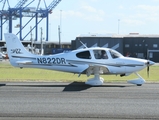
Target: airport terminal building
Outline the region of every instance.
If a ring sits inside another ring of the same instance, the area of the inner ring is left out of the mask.
[[[110,34],[104,35],[83,35],[78,36],[75,40],[73,40],[71,45],[72,47],[72,49],[78,49],[84,47],[81,43],[80,41],[88,47],[106,47],[114,49],[121,53],[125,56],[135,57],[140,58],[149,59],[155,62],[159,62],[159,35],[141,35],[137,33],[131,33],[128,35],[114,35]]]

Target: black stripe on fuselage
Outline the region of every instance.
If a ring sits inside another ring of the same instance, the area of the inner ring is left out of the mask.
[[[105,65],[109,66],[120,67],[126,66],[131,67],[142,66],[144,65],[138,64],[124,64],[126,65],[120,64],[105,64],[92,62],[84,61],[68,60],[67,61],[71,64],[87,64],[100,65],[104,65],[105,67]]]
[[[36,58],[32,57],[20,56],[11,56],[14,58],[25,58],[32,59],[36,60]]]

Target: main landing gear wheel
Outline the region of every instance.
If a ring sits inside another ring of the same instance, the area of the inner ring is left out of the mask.
[[[93,68],[91,73],[94,73],[94,78],[89,79],[84,83],[91,86],[101,86],[103,83],[104,79],[101,77],[100,76],[100,72],[99,74],[100,68],[101,67],[95,67]]]
[[[94,74],[94,78],[89,79],[84,83],[91,86],[101,86],[103,83],[104,79],[103,78],[98,75],[100,74],[96,74],[95,76]]]

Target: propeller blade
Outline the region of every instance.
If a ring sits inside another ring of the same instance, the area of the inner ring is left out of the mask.
[[[147,75],[149,78],[149,65],[147,68]]]
[[[147,59],[147,76],[149,79],[149,63],[150,65],[149,58],[149,54],[148,52]]]
[[[147,63],[147,75],[149,78],[149,60]]]

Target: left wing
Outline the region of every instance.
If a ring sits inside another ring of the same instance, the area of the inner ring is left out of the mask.
[[[91,66],[93,65],[90,66],[85,70],[88,77],[92,74],[96,74],[98,72],[100,74],[105,74],[108,73],[106,74],[110,73],[107,67],[106,66],[96,65]],[[96,71],[97,70],[99,71]]]
[[[89,65],[89,67],[83,70],[79,75],[79,77],[81,73],[82,75],[84,73],[88,75],[86,76],[90,76],[92,74],[106,74],[107,72],[107,74],[111,72],[109,70],[106,66],[106,65],[99,63],[90,62],[86,61],[81,61],[71,60],[67,60],[68,63],[72,65],[74,64],[78,65],[76,64],[84,65],[85,64]]]

